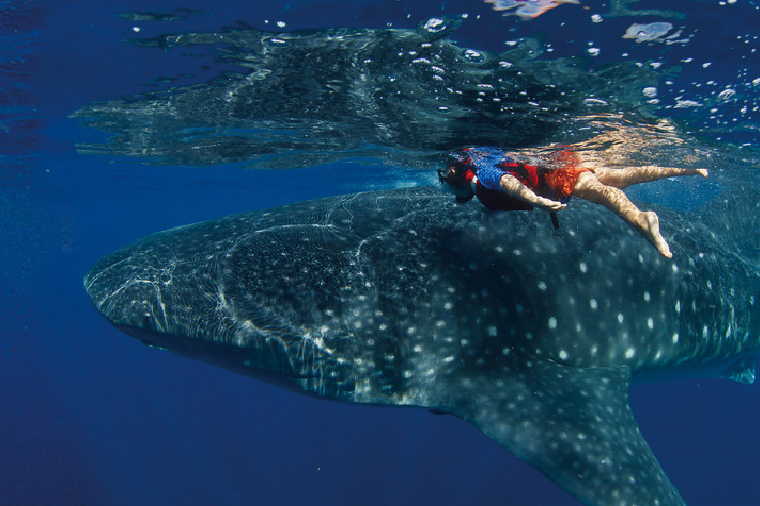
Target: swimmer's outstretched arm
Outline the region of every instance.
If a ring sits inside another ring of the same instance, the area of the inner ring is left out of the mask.
[[[536,195],[530,188],[520,182],[515,176],[506,173],[500,177],[500,187],[502,191],[511,197],[522,200],[547,211],[554,212],[564,209],[566,204]]]

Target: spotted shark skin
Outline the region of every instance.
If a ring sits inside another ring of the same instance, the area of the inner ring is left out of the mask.
[[[99,260],[85,276],[84,285],[97,309],[116,327],[150,344],[322,398],[359,403],[420,406],[451,413],[470,423],[588,505],[675,505],[684,503],[640,433],[629,406],[628,391],[632,380],[687,375],[721,375],[745,382],[754,381],[754,358],[760,347],[760,280],[757,248],[738,234],[732,216],[708,210],[701,214],[658,211],[675,256],[667,261],[615,216],[591,204],[576,202],[562,213],[563,229],[554,234],[546,216],[538,212],[490,213],[477,204],[457,205],[434,187],[363,193],[302,203],[185,226],[149,236]]]

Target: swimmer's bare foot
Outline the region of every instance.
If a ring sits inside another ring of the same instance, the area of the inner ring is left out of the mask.
[[[706,178],[708,177],[708,173],[707,169],[695,169],[697,174],[698,174]]]
[[[655,212],[643,212],[641,215],[642,228],[646,235],[658,251],[661,254],[667,258],[672,258],[668,243],[660,233],[659,228],[659,220]]]

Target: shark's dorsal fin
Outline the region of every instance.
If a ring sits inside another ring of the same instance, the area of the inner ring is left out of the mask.
[[[506,374],[475,373],[448,392],[450,401],[457,404],[446,409],[473,424],[488,436],[537,469],[586,504],[596,506],[630,505],[653,506],[674,506],[685,504],[676,488],[672,485],[640,433],[628,403],[629,369],[625,367],[584,369],[565,366],[549,360],[534,358],[522,359],[514,356],[514,368],[510,367]]]

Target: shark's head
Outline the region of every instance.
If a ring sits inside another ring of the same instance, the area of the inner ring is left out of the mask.
[[[202,258],[211,259],[206,249],[223,243],[222,235],[230,230],[217,224],[206,228],[200,223],[201,235],[188,241],[176,241],[176,233],[183,227],[151,236],[98,260],[84,277],[84,286],[96,308],[114,326],[154,348],[166,349],[242,373],[289,387],[298,373],[290,365],[282,347],[282,340],[271,340],[271,336],[280,331],[284,335],[288,333],[283,329],[277,329],[271,318],[267,319],[270,325],[256,326],[267,310],[253,303],[247,306],[246,318],[238,318],[236,304],[230,304],[223,285],[217,282],[227,274],[220,258],[201,268],[198,263]]]
[[[174,231],[152,235],[149,240],[142,240],[98,260],[84,277],[84,285],[93,303],[101,314],[116,326],[152,344],[154,339],[161,340],[170,335],[194,335],[199,339],[211,329],[205,328],[203,319],[196,317],[196,311],[209,299],[195,295],[189,300],[189,293],[199,287],[192,285],[193,275],[185,269],[189,268],[187,258],[180,258],[173,250],[171,240],[163,240],[164,236],[169,238]]]
[[[162,303],[162,286],[169,280],[163,279],[158,265],[151,265],[150,259],[136,265],[131,249],[123,249],[100,259],[85,276],[84,281],[85,288],[97,310],[114,325],[124,329],[130,329],[134,332],[159,333],[166,328],[167,321]],[[154,256],[151,260],[157,260]]]

